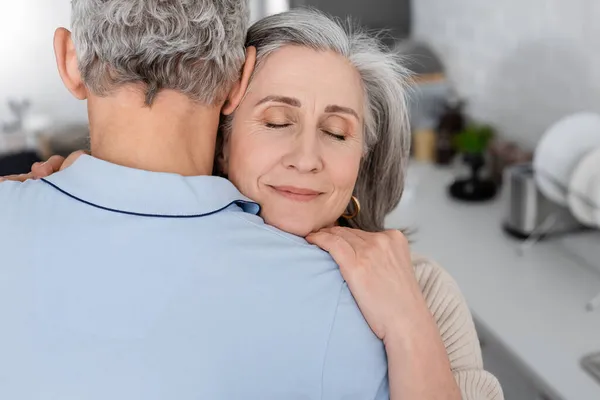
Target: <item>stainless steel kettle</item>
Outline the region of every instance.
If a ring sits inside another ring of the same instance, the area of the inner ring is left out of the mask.
[[[515,165],[506,169],[503,176],[505,192],[504,197],[506,204],[506,213],[503,225],[505,231],[512,236],[522,239],[526,239],[533,235],[543,237],[581,230],[583,226],[575,219],[567,207],[556,204],[545,197],[539,190],[535,181],[535,173],[532,165],[528,163]]]

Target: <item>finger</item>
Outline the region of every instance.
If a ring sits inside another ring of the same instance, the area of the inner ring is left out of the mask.
[[[321,231],[342,237],[344,239],[356,249],[357,249],[365,245],[365,240],[354,232],[356,230],[352,229],[343,227],[334,227],[332,228],[326,228]]]
[[[58,171],[63,163],[64,162],[64,158],[60,156],[51,156],[46,162],[42,163],[37,163],[32,166],[32,173],[35,178],[44,178]]]
[[[81,150],[75,152],[70,154],[64,161],[64,162],[60,168],[60,172],[61,171],[70,166],[82,155],[86,154],[90,154],[88,152]]]
[[[351,244],[349,243],[341,237],[327,232],[319,231],[320,232],[310,234],[305,239],[310,243],[318,246],[329,253],[340,267],[343,268],[351,263],[355,258],[355,251]]]
[[[58,172],[65,161],[65,158],[61,156],[55,155],[51,157],[50,157],[45,164],[51,166],[53,172]]]
[[[34,179],[33,175],[30,172],[29,174],[11,175],[0,178],[0,182],[5,181],[11,181],[24,182],[29,179]]]

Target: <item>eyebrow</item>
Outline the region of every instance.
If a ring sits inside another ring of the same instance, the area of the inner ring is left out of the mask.
[[[339,113],[348,114],[355,117],[356,119],[360,121],[360,119],[357,112],[351,108],[335,105],[328,105],[325,109],[326,114],[327,113]]]
[[[282,103],[295,107],[301,107],[301,103],[298,99],[284,96],[269,95],[271,96],[267,96],[261,100],[256,104],[256,106],[269,102],[275,102]]]
[[[301,107],[301,103],[298,99],[290,97],[285,96],[269,95],[257,102],[256,106],[269,102],[276,102],[286,104],[295,107]],[[325,109],[325,113],[341,113],[350,115],[354,117],[360,121],[360,118],[358,114],[354,109],[337,105],[328,105]]]

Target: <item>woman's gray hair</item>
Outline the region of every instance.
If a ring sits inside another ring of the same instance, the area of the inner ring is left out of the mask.
[[[362,80],[366,102],[364,111],[365,119],[364,129],[365,151],[354,193],[361,205],[361,212],[351,220],[340,219],[340,224],[371,232],[384,231],[384,219],[399,203],[403,191],[405,174],[410,150],[410,132],[406,99],[408,74],[398,56],[386,49],[380,40],[349,23],[345,24],[316,10],[300,8],[267,17],[255,23],[249,30],[246,45],[257,47],[257,71],[270,54],[285,46],[292,45],[303,46],[319,51],[332,51],[346,57],[358,72]],[[229,134],[231,122],[226,120],[223,126],[223,135]],[[352,214],[351,204],[347,213]]]
[[[249,21],[248,0],[72,0],[72,35],[78,58],[79,68],[85,83],[96,95],[105,95],[121,85],[132,83],[144,84],[146,103],[149,107],[161,89],[170,89],[178,91],[201,103],[211,105],[224,100],[234,82],[238,79],[245,57],[244,41]]]

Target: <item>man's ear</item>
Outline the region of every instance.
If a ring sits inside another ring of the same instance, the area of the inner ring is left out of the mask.
[[[54,47],[56,62],[60,76],[65,86],[71,93],[75,97],[80,100],[85,100],[88,96],[88,92],[83,82],[78,66],[77,56],[74,44],[71,38],[71,32],[64,28],[58,28],[55,33],[54,38]]]
[[[256,61],[256,49],[253,45],[246,49],[246,58],[241,77],[239,81],[233,87],[222,109],[222,114],[229,115],[235,111],[241,102],[248,88],[249,82],[253,72],[254,72]]]

